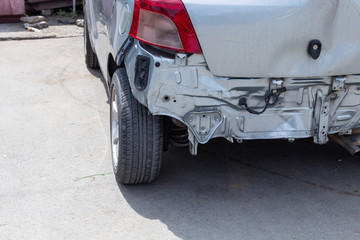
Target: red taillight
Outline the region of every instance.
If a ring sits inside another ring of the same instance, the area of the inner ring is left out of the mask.
[[[132,24],[129,35],[143,42],[153,45],[165,48],[183,52],[200,54],[201,52],[200,46],[195,32],[190,19],[184,6],[181,0],[135,0]]]

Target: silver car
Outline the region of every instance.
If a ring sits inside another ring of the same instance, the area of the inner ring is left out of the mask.
[[[354,153],[359,152],[349,139],[359,126],[360,110],[360,0],[116,0],[84,0],[85,22],[85,55],[87,67],[100,68],[109,86],[110,98],[112,156],[115,175],[118,183],[131,184],[152,182],[160,172],[163,151],[170,146],[189,146],[191,154],[196,155],[198,143],[205,144],[212,138],[223,137],[231,142],[256,139],[287,139],[291,141],[302,138],[312,138],[316,144],[327,144],[330,135],[344,135],[335,138]]]

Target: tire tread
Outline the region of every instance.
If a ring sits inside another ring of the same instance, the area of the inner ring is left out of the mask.
[[[120,156],[118,162],[118,169],[115,173],[117,181],[124,184],[129,184],[148,183],[153,181],[159,174],[162,160],[163,138],[163,125],[162,118],[158,116],[153,116],[146,107],[140,104],[132,95],[125,69],[118,69],[113,76],[112,86],[120,97],[118,98],[120,129]]]
[[[85,53],[85,61],[86,65],[88,68],[97,69],[99,68],[99,64],[97,56],[93,49],[91,45],[90,39],[88,31],[88,27],[86,23],[86,15],[84,18],[85,21],[84,26],[84,36],[85,40],[84,42],[86,50]]]

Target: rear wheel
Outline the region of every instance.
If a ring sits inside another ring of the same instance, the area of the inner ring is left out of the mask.
[[[163,146],[163,122],[161,116],[154,116],[149,112],[147,108],[140,104],[132,95],[125,69],[119,69],[113,74],[111,88],[110,114],[111,138],[113,166],[116,178],[119,183],[127,184],[148,183],[153,181],[159,173],[161,165]]]
[[[84,19],[84,45],[85,59],[86,67],[96,69],[100,67],[99,66],[98,60],[96,55],[92,48],[89,36],[88,27],[86,20],[85,5],[84,6],[84,14],[85,12]]]

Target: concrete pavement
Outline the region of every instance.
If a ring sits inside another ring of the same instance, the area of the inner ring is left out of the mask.
[[[12,23],[0,24],[0,41],[15,40],[39,39],[56,38],[80,37],[83,33],[83,28],[79,27],[74,24],[64,24],[61,22],[71,22],[71,21],[75,22],[75,20],[79,18],[84,18],[80,13],[75,19],[64,16],[53,15],[51,16],[46,16],[45,19],[49,26],[48,28],[41,29],[40,32],[31,32],[25,29],[23,22]]]
[[[232,144],[219,138],[199,148],[199,157],[190,156],[187,149],[172,149],[166,153],[160,177],[152,184],[135,186],[118,186],[113,177],[109,145],[109,111],[108,100],[100,72],[87,70],[84,63],[82,37],[71,38],[0,42],[0,239],[197,239],[360,239],[360,162],[333,143],[323,146],[313,145],[311,141],[301,140],[290,143],[283,141],[249,141],[242,144]]]

